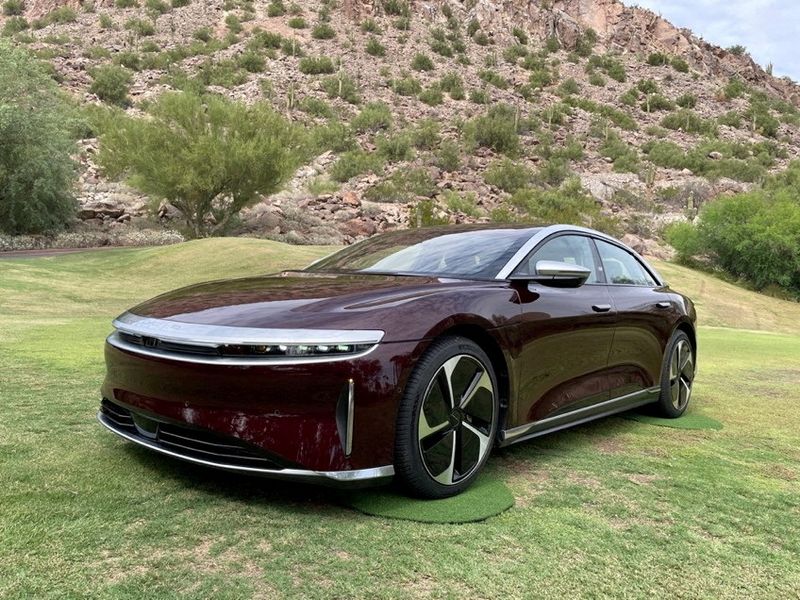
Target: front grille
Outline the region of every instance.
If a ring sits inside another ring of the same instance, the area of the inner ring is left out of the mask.
[[[147,348],[162,350],[168,352],[206,356],[221,356],[220,350],[216,347],[179,343],[167,341],[152,337],[136,335],[120,331],[118,333],[122,340],[130,344]]]
[[[155,422],[155,432],[144,432],[135,424],[136,414],[104,398],[101,404],[101,411],[108,421],[128,434],[132,433],[146,441],[182,456],[233,466],[256,467],[266,469],[281,469],[286,467],[278,460],[262,452],[257,448],[232,437],[222,436],[209,431],[161,422]],[[154,422],[147,416],[149,423]]]

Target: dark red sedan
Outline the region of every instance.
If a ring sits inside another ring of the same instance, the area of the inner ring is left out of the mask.
[[[342,250],[300,271],[206,283],[171,292],[139,305],[117,318],[105,350],[107,371],[98,418],[109,430],[133,442],[172,457],[232,471],[300,480],[354,483],[395,478],[410,492],[425,497],[443,497],[460,492],[474,480],[495,445],[503,446],[646,404],[666,417],[680,417],[690,400],[696,359],[695,310],[690,299],[672,290],[639,255],[613,238],[589,229],[559,225],[547,227],[485,226],[416,229],[380,235]]]

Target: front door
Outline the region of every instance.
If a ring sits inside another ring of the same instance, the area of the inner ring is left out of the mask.
[[[608,376],[608,359],[613,340],[616,315],[607,287],[601,282],[591,238],[582,235],[568,234],[549,238],[521,263],[515,274],[529,274],[534,272],[536,263],[542,259],[581,265],[592,270],[586,284],[576,288],[561,288],[532,283],[520,293],[522,312],[515,334],[518,354],[513,379],[516,383],[516,412],[509,416],[508,427],[515,427],[554,416],[607,400],[612,383]]]

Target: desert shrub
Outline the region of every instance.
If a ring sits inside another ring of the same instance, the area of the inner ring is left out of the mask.
[[[529,185],[532,179],[533,174],[529,168],[524,165],[508,158],[504,158],[497,161],[490,165],[485,174],[484,179],[487,183],[496,187],[508,193],[512,193]]]
[[[590,56],[598,38],[597,34],[593,29],[589,28],[582,32],[577,39],[575,45],[575,52],[578,56],[586,58]]]
[[[742,115],[743,119],[750,125],[751,130],[767,137],[776,137],[781,122],[771,114],[768,106],[766,102],[751,99],[749,106]]]
[[[155,16],[167,13],[171,7],[167,3],[162,0],[146,0],[145,5],[148,11],[149,11]]]
[[[545,47],[546,51],[550,53],[554,53],[561,49],[561,45],[557,37],[552,35],[546,39],[545,43]]]
[[[310,96],[308,96],[301,101],[299,107],[302,111],[313,116],[324,118],[331,118],[335,116],[335,113],[329,104],[323,100]]]
[[[19,33],[29,28],[29,23],[23,16],[10,16],[6,21],[3,27],[2,34],[4,36],[9,37]]]
[[[322,85],[329,98],[339,98],[351,104],[357,104],[361,101],[355,81],[346,73],[341,70],[338,74],[324,79]]]
[[[251,37],[247,44],[247,49],[252,50],[277,49],[281,48],[283,42],[283,38],[280,34],[272,32],[259,30],[253,32]]]
[[[674,109],[675,105],[666,97],[657,93],[655,94],[647,94],[641,105],[641,109],[648,113],[656,111],[669,111]]]
[[[427,150],[435,148],[440,143],[440,129],[439,124],[435,119],[427,118],[419,121],[416,126],[410,132],[412,143],[416,148]]]
[[[620,96],[620,102],[625,105],[631,107],[636,106],[639,99],[639,92],[636,87],[632,87]]]
[[[249,72],[254,73],[263,72],[265,68],[265,60],[263,56],[257,52],[251,50],[247,50],[241,54],[236,58],[236,61],[239,66]]]
[[[478,146],[487,147],[497,152],[513,155],[519,150],[519,139],[516,114],[514,109],[505,105],[495,105],[489,109],[486,115],[478,117],[470,122],[467,131],[467,137]]]
[[[742,56],[746,54],[747,50],[745,46],[741,45],[733,45],[725,49],[729,52],[737,56]]]
[[[606,118],[617,126],[628,131],[634,131],[638,129],[638,125],[636,121],[630,114],[623,110],[618,109],[610,105],[597,103],[587,98],[579,96],[570,96],[562,101],[568,106],[576,107],[591,113],[599,115]]]
[[[708,135],[716,135],[716,124],[713,120],[705,119],[690,109],[682,109],[664,117],[661,122],[661,126],[674,130],[682,130],[688,133],[694,133]]]
[[[313,57],[309,56],[301,59],[299,63],[299,68],[301,73],[314,75],[319,74],[330,74],[336,72],[336,67],[330,57],[324,56]]]
[[[454,100],[462,100],[465,96],[462,78],[457,72],[449,72],[440,78],[439,87],[445,92]]]
[[[592,72],[589,76],[588,81],[591,85],[599,87],[604,87],[606,84],[606,80],[600,73],[596,72]]]
[[[378,154],[374,153],[366,152],[362,150],[355,150],[343,153],[333,165],[330,172],[331,178],[339,182],[345,182],[358,175],[368,172],[372,172],[378,174],[382,172],[383,168],[383,160]]]
[[[407,202],[418,197],[432,197],[436,191],[436,186],[427,170],[416,167],[415,169],[397,171],[384,181],[375,185],[365,192],[365,199],[376,202]]]
[[[373,18],[368,18],[361,22],[360,28],[363,33],[369,33],[377,35],[381,35],[382,31],[380,25]]]
[[[676,99],[675,103],[682,108],[686,108],[691,109],[696,107],[697,102],[697,98],[694,94],[688,93],[684,93]]]
[[[590,57],[586,68],[589,73],[596,69],[602,71],[611,78],[619,82],[624,82],[626,79],[626,74],[624,66],[616,57],[610,54],[606,54],[602,56],[594,55]]]
[[[384,10],[387,15],[405,17],[411,17],[411,11],[408,3],[404,0],[383,0],[382,5]]]
[[[135,71],[140,71],[142,67],[142,61],[140,56],[138,53],[130,51],[121,51],[114,58],[114,62],[128,69]]]
[[[197,40],[204,42],[209,42],[213,37],[213,33],[209,27],[201,27],[192,32],[192,37]]]
[[[241,32],[243,28],[241,24],[240,20],[238,16],[234,14],[227,14],[224,21],[228,30],[233,33],[236,34]]]
[[[161,48],[157,43],[151,40],[144,40],[140,46],[140,50],[144,53],[155,53],[160,52]]]
[[[742,116],[737,111],[731,110],[719,116],[717,120],[719,124],[737,128],[741,127],[742,123]]]
[[[392,124],[392,115],[389,106],[382,102],[369,102],[351,121],[351,125],[355,131],[362,133],[370,131],[378,131],[382,129],[389,129]]]
[[[512,64],[516,64],[519,59],[528,55],[528,51],[527,47],[519,43],[515,43],[510,46],[504,50],[503,55],[505,61]]]
[[[285,15],[287,11],[285,5],[282,0],[272,0],[268,6],[267,11],[267,15],[270,17],[277,17]]]
[[[484,69],[479,71],[478,75],[481,80],[500,89],[504,89],[508,88],[508,84],[507,80],[494,70],[488,69]]]
[[[501,218],[505,220],[513,219],[526,222],[543,223],[568,223],[592,227],[613,235],[618,235],[621,229],[616,218],[603,215],[599,205],[582,187],[579,180],[572,178],[556,189],[544,190],[529,188],[520,189],[510,199],[506,210],[493,213],[493,219]]]
[[[440,145],[438,150],[435,154],[434,159],[434,164],[444,171],[449,172],[457,171],[460,167],[461,163],[461,151],[459,145],[455,142],[451,140],[444,140]]]
[[[228,88],[232,88],[247,82],[247,75],[245,71],[239,67],[235,61],[230,59],[224,59],[217,61],[208,60],[201,65],[197,73],[197,77],[205,86],[214,85]]]
[[[437,106],[443,103],[443,94],[441,89],[437,84],[433,84],[418,95],[419,100],[430,106]]]
[[[125,106],[129,103],[128,94],[132,79],[132,74],[128,69],[115,65],[98,66],[89,73],[94,78],[90,87],[90,92],[97,95],[102,101],[120,106]]]
[[[738,77],[731,77],[723,89],[723,95],[727,100],[738,98],[744,95],[748,90],[747,84]]]
[[[673,57],[670,62],[671,67],[679,72],[684,73],[688,73],[689,69],[689,65],[688,65],[687,61],[682,58],[678,57]]]
[[[2,8],[3,14],[7,16],[18,16],[22,14],[24,10],[25,6],[23,0],[7,0],[3,3]]]
[[[369,55],[377,57],[381,57],[385,56],[386,52],[386,48],[380,43],[378,39],[374,37],[370,37],[367,43],[365,50]]]
[[[172,8],[179,8],[187,6],[191,3],[191,0],[172,0],[170,1]]]
[[[433,52],[440,55],[444,57],[451,58],[454,56],[454,52],[453,48],[446,40],[440,39],[435,39],[430,41],[430,47]]]
[[[434,69],[434,64],[431,58],[427,55],[423,53],[417,53],[412,60],[411,66],[414,70],[421,71],[430,71]]]
[[[302,57],[304,53],[303,52],[301,44],[294,36],[290,38],[283,38],[281,44],[281,50],[285,55],[295,57]]]
[[[296,29],[302,29],[307,28],[307,24],[305,20],[302,16],[295,16],[290,18],[287,23],[289,27]]]
[[[422,87],[419,81],[411,75],[404,73],[400,78],[392,80],[390,84],[391,89],[396,93],[403,96],[414,96],[418,94],[422,91]]]
[[[476,104],[483,104],[488,105],[491,100],[490,96],[487,90],[479,89],[475,89],[470,92],[470,101]]]
[[[660,52],[655,52],[648,55],[647,63],[652,66],[663,66],[668,64],[670,59],[668,55]]]
[[[414,152],[410,136],[404,133],[397,133],[390,135],[379,135],[375,140],[378,155],[390,162],[396,162],[413,159]]]
[[[69,131],[76,119],[55,83],[40,67],[37,61],[22,49],[13,46],[4,40],[0,40],[0,166],[0,232],[11,234],[42,233],[59,230],[73,219],[76,207],[72,192],[72,186],[76,171],[72,156],[76,150]]]
[[[129,8],[138,7],[138,0],[114,0],[114,6],[117,8],[123,8],[121,9]]]
[[[318,39],[333,39],[336,35],[335,30],[331,26],[331,25],[325,22],[320,22],[315,25],[312,30],[311,34],[313,38]]]
[[[569,78],[561,83],[558,88],[559,95],[571,95],[580,93],[581,89],[577,81],[573,78]]]
[[[528,36],[525,31],[518,27],[514,27],[512,30],[512,34],[520,45],[528,45]]]
[[[540,164],[538,169],[534,176],[535,181],[542,185],[557,186],[564,182],[572,174],[567,160],[561,157],[554,156],[545,161]]]
[[[491,40],[487,34],[482,31],[478,31],[472,38],[475,43],[481,46],[486,46],[490,44]]]
[[[655,94],[660,92],[660,89],[657,83],[652,79],[643,79],[638,81],[636,85],[636,89],[644,94]]]
[[[337,121],[332,121],[324,125],[313,128],[310,132],[310,137],[309,146],[315,150],[317,154],[329,150],[337,153],[341,153],[353,151],[357,149],[357,144],[350,127],[344,123]]]
[[[131,31],[140,37],[144,37],[154,35],[155,31],[153,23],[147,20],[136,18],[132,18],[125,22],[125,29]]]
[[[599,149],[600,155],[612,159],[615,172],[637,172],[639,167],[639,155],[635,148],[634,148],[619,137],[613,130],[605,138]]]

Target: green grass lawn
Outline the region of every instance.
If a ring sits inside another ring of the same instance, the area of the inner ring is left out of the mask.
[[[300,267],[329,250],[250,240],[216,239],[157,249],[125,249],[47,258],[0,260],[0,598],[130,597],[468,597],[472,598],[573,597],[687,598],[798,597],[800,575],[800,305],[769,299],[678,266],[658,264],[671,283],[695,296],[704,328],[700,330],[700,367],[692,408],[724,423],[722,431],[669,429],[615,417],[495,452],[487,470],[508,483],[517,506],[485,522],[465,525],[431,525],[369,517],[344,507],[330,490],[227,475],[170,461],[123,442],[101,428],[94,419],[103,370],[102,347],[110,319],[135,302],[189,282]]]

